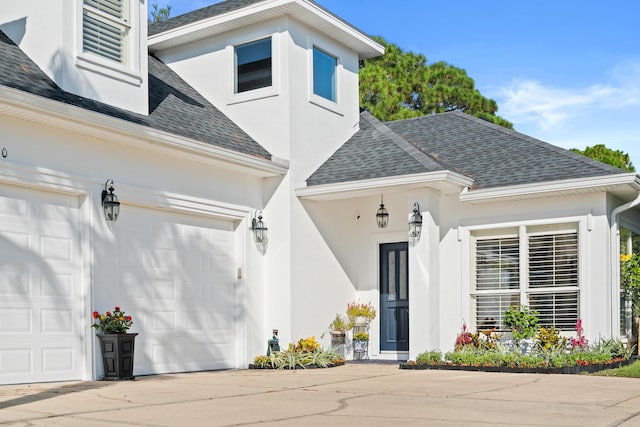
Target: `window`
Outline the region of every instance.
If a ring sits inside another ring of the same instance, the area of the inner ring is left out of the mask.
[[[336,80],[337,58],[330,55],[317,48],[314,47],[313,52],[313,93],[331,101],[336,102]]]
[[[538,312],[539,324],[544,327],[554,327],[564,330],[573,330],[579,316],[578,295],[578,249],[577,228],[573,226],[560,226],[555,230],[522,227],[521,229],[505,231],[502,234],[475,236],[474,241],[475,248],[474,289],[472,296],[476,324],[478,328],[496,327],[500,330],[504,330],[503,314],[510,306],[527,305]]]
[[[621,288],[620,291],[620,335],[628,337],[636,336],[637,332],[637,323],[633,321],[632,299],[628,292]],[[640,235],[627,228],[620,227],[620,255],[627,255],[637,253],[640,251]]]
[[[83,11],[83,52],[95,54],[112,61],[123,64],[126,62],[126,43],[130,29],[128,14],[128,4],[127,0],[84,0]]]
[[[235,92],[239,93],[270,86],[272,85],[272,47],[271,38],[265,39],[244,44],[235,47],[236,67],[236,88]]]

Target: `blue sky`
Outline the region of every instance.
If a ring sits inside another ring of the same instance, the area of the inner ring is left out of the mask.
[[[442,60],[466,70],[482,94],[497,101],[500,115],[513,123],[517,131],[565,148],[581,148],[600,144],[629,153],[635,167],[640,171],[640,0],[613,0],[606,2],[591,0],[494,0],[490,1],[464,0],[458,2],[425,0],[316,0],[320,4],[367,34],[380,36],[404,49],[424,54],[429,63]],[[218,2],[214,0],[150,0],[150,4],[172,5],[171,17]]]

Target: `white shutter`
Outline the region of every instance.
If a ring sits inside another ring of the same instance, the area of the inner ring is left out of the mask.
[[[529,246],[528,250],[529,258],[529,288],[577,286],[578,277],[577,250],[578,245],[577,238],[577,233],[568,233],[564,234],[553,234],[529,236]]]
[[[83,51],[95,54],[119,63],[124,63],[125,53],[125,41],[129,28],[126,20],[124,0],[84,0],[85,8],[83,12]]]
[[[476,290],[505,289],[519,289],[519,240],[516,236],[511,238],[480,239],[476,241]]]

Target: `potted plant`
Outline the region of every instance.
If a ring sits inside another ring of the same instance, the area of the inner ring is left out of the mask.
[[[352,323],[357,326],[367,325],[374,319],[376,315],[376,311],[370,302],[365,304],[358,301],[353,302],[348,304],[347,308],[346,313]]]
[[[133,321],[132,317],[127,315],[117,305],[113,311],[106,311],[103,315],[96,311],[92,313],[94,323],[90,325],[98,331],[97,336],[99,338],[103,358],[104,370],[104,380],[110,380],[133,379],[133,365],[134,359],[135,337],[139,334],[126,332],[131,328]]]
[[[363,353],[367,351],[369,338],[369,334],[366,332],[356,332],[353,336],[353,340],[354,352],[359,353]]]
[[[350,330],[352,326],[351,322],[344,316],[337,313],[335,317],[330,324],[328,329],[331,336],[331,345],[334,350],[343,357],[345,356],[346,332]]]
[[[519,306],[511,306],[504,313],[504,324],[511,329],[513,338],[523,354],[528,353],[530,345],[533,344],[532,338],[533,338],[537,330],[538,319],[536,310],[530,310],[528,306],[521,305]]]

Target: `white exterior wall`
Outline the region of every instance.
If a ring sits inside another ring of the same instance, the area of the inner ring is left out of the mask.
[[[147,35],[147,2],[130,1],[130,18],[132,26],[129,36],[127,50],[127,66],[94,55],[83,53],[82,44],[82,1],[52,0],[50,1],[33,1],[5,2],[0,9],[0,28],[62,89],[71,93],[141,114],[148,114],[148,68],[146,39]]]

